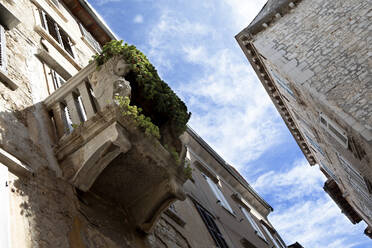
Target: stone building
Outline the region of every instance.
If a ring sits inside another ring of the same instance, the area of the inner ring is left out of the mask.
[[[368,225],[365,233],[370,236],[372,224],[372,107],[372,80],[370,72],[370,29],[371,5],[369,1],[358,0],[342,1],[311,0],[295,1],[285,0],[275,1],[269,0],[250,25],[235,36],[239,44],[248,59],[298,145],[311,165],[319,164],[320,170],[329,178],[323,187],[354,225],[363,219]]]
[[[128,65],[120,56],[113,57],[98,68],[88,60],[99,51],[104,43],[117,39],[115,35],[85,0],[0,0],[0,201],[0,247],[5,248],[69,247],[73,248],[90,247],[256,247],[285,248],[284,243],[267,218],[272,209],[233,168],[222,159],[190,128],[182,137],[181,150],[177,156],[153,137],[145,134],[124,115],[115,96],[129,96],[133,91],[125,77],[128,73]],[[191,179],[187,180],[183,160],[191,171]]]

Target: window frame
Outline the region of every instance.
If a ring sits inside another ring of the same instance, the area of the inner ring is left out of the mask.
[[[328,134],[332,136],[337,141],[346,149],[348,149],[349,140],[347,136],[347,132],[338,125],[328,118],[324,113],[320,112],[319,115],[319,122],[322,127],[326,130]]]
[[[269,237],[276,248],[283,248],[281,244],[278,243],[278,241],[272,232],[263,224],[263,226],[262,224],[264,230]]]
[[[196,202],[194,202],[195,206],[209,232],[216,244],[218,248],[228,248],[227,242],[225,240],[216,223],[213,216],[199,204]]]
[[[287,83],[285,79],[284,80],[281,74],[275,71],[270,67],[269,66],[270,73],[275,82],[279,85],[294,99],[296,99],[295,95],[293,91]]]
[[[102,48],[100,44],[93,36],[84,26],[82,23],[79,23],[79,27],[82,34],[82,37],[85,42],[96,52],[100,53],[102,50]]]
[[[75,58],[75,55],[73,47],[73,43],[71,38],[68,34],[47,12],[40,8],[38,8],[39,13],[41,22],[41,27],[59,44],[67,54],[68,54],[73,58]]]
[[[227,200],[219,186],[210,178],[204,174],[202,174],[203,176],[206,180],[209,186],[217,199],[217,203],[221,205],[223,207],[233,215],[235,216],[235,214],[233,211],[231,206]]]
[[[243,214],[249,222],[254,229],[256,234],[260,237],[266,241],[268,241],[267,240],[262,231],[259,227],[258,224],[251,215],[250,212],[250,210],[247,210],[245,207],[241,206],[240,207],[240,208]]]

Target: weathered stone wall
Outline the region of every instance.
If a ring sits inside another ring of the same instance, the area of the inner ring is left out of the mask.
[[[351,182],[349,173],[343,169],[337,156],[335,150],[345,159],[363,176],[372,181],[372,149],[371,145],[372,137],[372,89],[370,68],[370,27],[371,7],[368,1],[356,0],[344,1],[306,0],[301,2],[288,13],[270,23],[269,27],[254,36],[254,43],[267,67],[279,72],[294,94],[294,98],[279,85],[276,86],[285,97],[286,103],[302,132],[309,132],[313,140],[320,145],[323,154],[312,147],[318,162],[321,162],[334,171],[337,177],[343,182],[340,186],[344,192],[349,192],[348,200],[358,211],[371,226],[372,219],[372,202],[360,193]],[[346,132],[349,142],[349,148],[345,148],[328,133],[320,124],[320,113],[324,114]],[[366,187],[360,183],[361,188]]]

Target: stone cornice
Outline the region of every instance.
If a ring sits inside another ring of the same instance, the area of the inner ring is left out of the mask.
[[[274,82],[255,47],[253,43],[250,35],[241,34],[236,37],[237,41],[257,75],[265,89],[269,95],[285,123],[311,166],[316,164],[315,157],[310,149],[310,147],[307,143],[294,120],[285,103],[281,94],[277,88]]]
[[[259,13],[243,32],[248,32],[253,35],[257,34],[258,33],[266,28],[271,24],[286,14],[292,9],[296,7],[301,0],[268,0],[264,7],[263,7]]]

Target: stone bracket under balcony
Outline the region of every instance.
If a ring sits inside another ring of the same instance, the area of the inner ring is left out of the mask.
[[[123,76],[126,70],[126,62],[114,57],[97,71],[92,64],[85,68],[73,77],[46,99],[44,103],[50,112],[51,120],[56,130],[56,142],[55,153],[63,174],[63,178],[71,183],[81,191],[93,193],[103,199],[118,205],[130,216],[130,225],[147,233],[151,232],[154,225],[161,214],[174,200],[184,200],[185,196],[182,186],[186,180],[184,169],[161,144],[157,139],[144,133],[136,125],[130,117],[123,115],[122,110],[115,102],[115,96],[130,96],[130,86]]]

